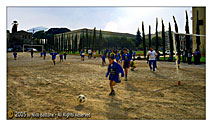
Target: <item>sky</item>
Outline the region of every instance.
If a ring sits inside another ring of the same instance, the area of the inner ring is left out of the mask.
[[[151,33],[155,33],[156,18],[158,18],[158,31],[162,30],[161,20],[163,19],[166,32],[168,29],[168,23],[170,22],[174,32],[174,25],[173,16],[175,16],[179,29],[179,33],[185,33],[185,29],[186,17],[185,11],[187,10],[189,19],[189,23],[190,33],[192,33],[192,19],[191,21],[192,13],[192,7],[7,7],[7,29],[11,31],[12,27],[12,22],[15,20],[19,21],[18,30],[26,30],[30,29],[34,27],[40,27],[40,26],[48,28],[65,27],[71,29],[69,30],[74,30],[82,28],[88,28],[93,29],[95,26],[97,30],[101,29],[102,30],[117,32],[135,34],[139,28],[141,32],[142,26],[142,20],[145,26],[145,34],[148,34],[149,30],[149,25],[151,25]]]

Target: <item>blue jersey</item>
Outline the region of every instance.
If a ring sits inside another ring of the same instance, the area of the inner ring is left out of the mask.
[[[133,57],[135,57],[136,53],[137,52],[133,52]]]
[[[14,57],[17,57],[17,52],[15,52],[13,53]]]
[[[82,56],[83,51],[80,51],[80,56]]]
[[[60,54],[60,59],[63,59],[63,54]]]
[[[44,50],[43,55],[46,56],[46,51],[45,52]]]
[[[110,52],[111,54],[110,50],[108,53],[108,57],[110,57]]]
[[[119,60],[121,57],[119,53],[116,53],[115,58],[117,60]]]
[[[102,59],[105,63],[105,55],[104,56],[103,54]]]
[[[112,66],[111,64],[109,64],[107,74],[106,72],[106,76],[107,78],[109,74],[109,80],[112,80],[116,82],[117,83],[119,83],[119,73],[121,73],[121,77],[124,77],[124,72],[121,66],[122,65],[117,64],[119,63],[113,62]]]
[[[124,60],[126,62],[130,62],[131,60],[131,56],[128,52],[127,54],[123,53],[122,58],[122,62]]]
[[[50,53],[51,56],[52,54],[52,60],[56,59],[56,55],[59,53]]]

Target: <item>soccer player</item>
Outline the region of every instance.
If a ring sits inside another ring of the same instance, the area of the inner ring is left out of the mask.
[[[31,58],[33,58],[33,47],[31,50]]]
[[[42,51],[40,54],[41,58],[43,54],[43,53]]]
[[[17,57],[17,53],[15,49],[13,53],[14,59],[15,61]]]
[[[63,54],[61,52],[59,56],[60,58],[60,62],[63,62]]]
[[[53,52],[49,54],[52,55],[52,60],[55,66],[56,55],[59,53],[56,53],[53,49]]]
[[[93,52],[94,60],[96,57],[96,50],[94,50]]]
[[[84,58],[85,54],[82,48],[80,52],[81,60],[82,61],[84,61]]]
[[[43,51],[43,57],[44,55],[43,59],[45,60],[46,56],[46,50]]]
[[[110,49],[108,52],[108,59],[109,59],[111,51]]]
[[[88,51],[88,58],[89,60],[92,56],[92,52],[90,48]]]
[[[121,66],[122,65],[117,64],[119,63],[114,62],[114,57],[112,56],[113,57],[109,57],[109,61],[108,70],[106,74],[106,76],[107,78],[109,74],[109,77],[110,83],[109,83],[111,91],[109,95],[111,96],[115,96],[115,92],[113,86],[117,85],[116,84],[121,82],[119,77],[119,73],[121,73],[121,77],[124,77],[124,72]]]
[[[116,61],[118,64],[121,57],[119,52],[118,50],[115,56]]]
[[[124,52],[122,56],[123,66],[125,73],[125,81],[127,81],[127,75],[128,69],[130,65],[131,57],[131,56],[128,52],[126,47],[124,50]]]
[[[104,54],[101,56],[102,60],[102,66],[106,64],[105,58],[106,56],[106,54]]]
[[[132,55],[133,55],[133,59],[135,59],[136,52],[134,51]]]
[[[155,71],[155,62],[157,54],[151,47],[150,49],[147,54],[147,55],[149,58],[149,65],[151,71],[152,69],[151,65],[153,62],[153,71]]]
[[[136,69],[135,59],[133,59],[133,61],[131,63],[131,71],[134,71],[135,67]]]
[[[111,52],[109,57],[115,57],[115,53],[113,49],[112,52]]]
[[[64,56],[64,60],[66,60],[66,54],[67,56],[66,50],[63,55]]]
[[[46,50],[44,48],[43,53],[43,60],[47,59],[46,58]]]

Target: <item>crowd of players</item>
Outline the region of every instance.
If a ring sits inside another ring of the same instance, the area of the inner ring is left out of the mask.
[[[123,49],[119,50],[114,50],[108,49],[104,50],[100,56],[101,56],[102,61],[102,65],[106,65],[106,60],[105,60],[107,57],[109,62],[107,72],[105,76],[107,77],[109,76],[110,83],[109,83],[111,91],[109,95],[114,97],[115,93],[113,86],[121,82],[119,75],[121,72],[121,77],[125,77],[125,81],[127,81],[128,70],[130,66],[133,72],[136,67],[135,60],[136,52],[131,50],[129,50],[126,48]],[[155,71],[156,63],[156,58],[157,54],[151,47],[147,54],[148,58],[148,61],[150,69],[151,70]],[[54,50],[50,53],[54,66],[56,63],[56,56],[59,55],[60,61],[61,62],[63,62],[63,59],[66,60],[67,53],[65,52],[55,52]],[[88,59],[91,59],[93,56],[94,60],[96,57],[96,53],[95,49],[93,52],[90,48],[87,52]],[[85,59],[85,51],[82,49],[80,52],[81,61],[84,61]],[[46,55],[47,53],[45,49],[44,51],[40,53],[40,56],[44,58],[43,59],[44,61],[46,59]],[[15,50],[13,54],[14,56],[15,61],[17,57],[17,53]],[[34,53],[32,48],[31,53],[31,58],[33,58],[33,55]],[[153,64],[153,69],[152,67]]]

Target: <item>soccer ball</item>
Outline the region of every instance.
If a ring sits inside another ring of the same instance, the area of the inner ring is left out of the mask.
[[[77,101],[80,103],[84,103],[85,101],[85,96],[81,94],[81,95],[78,96]]]

